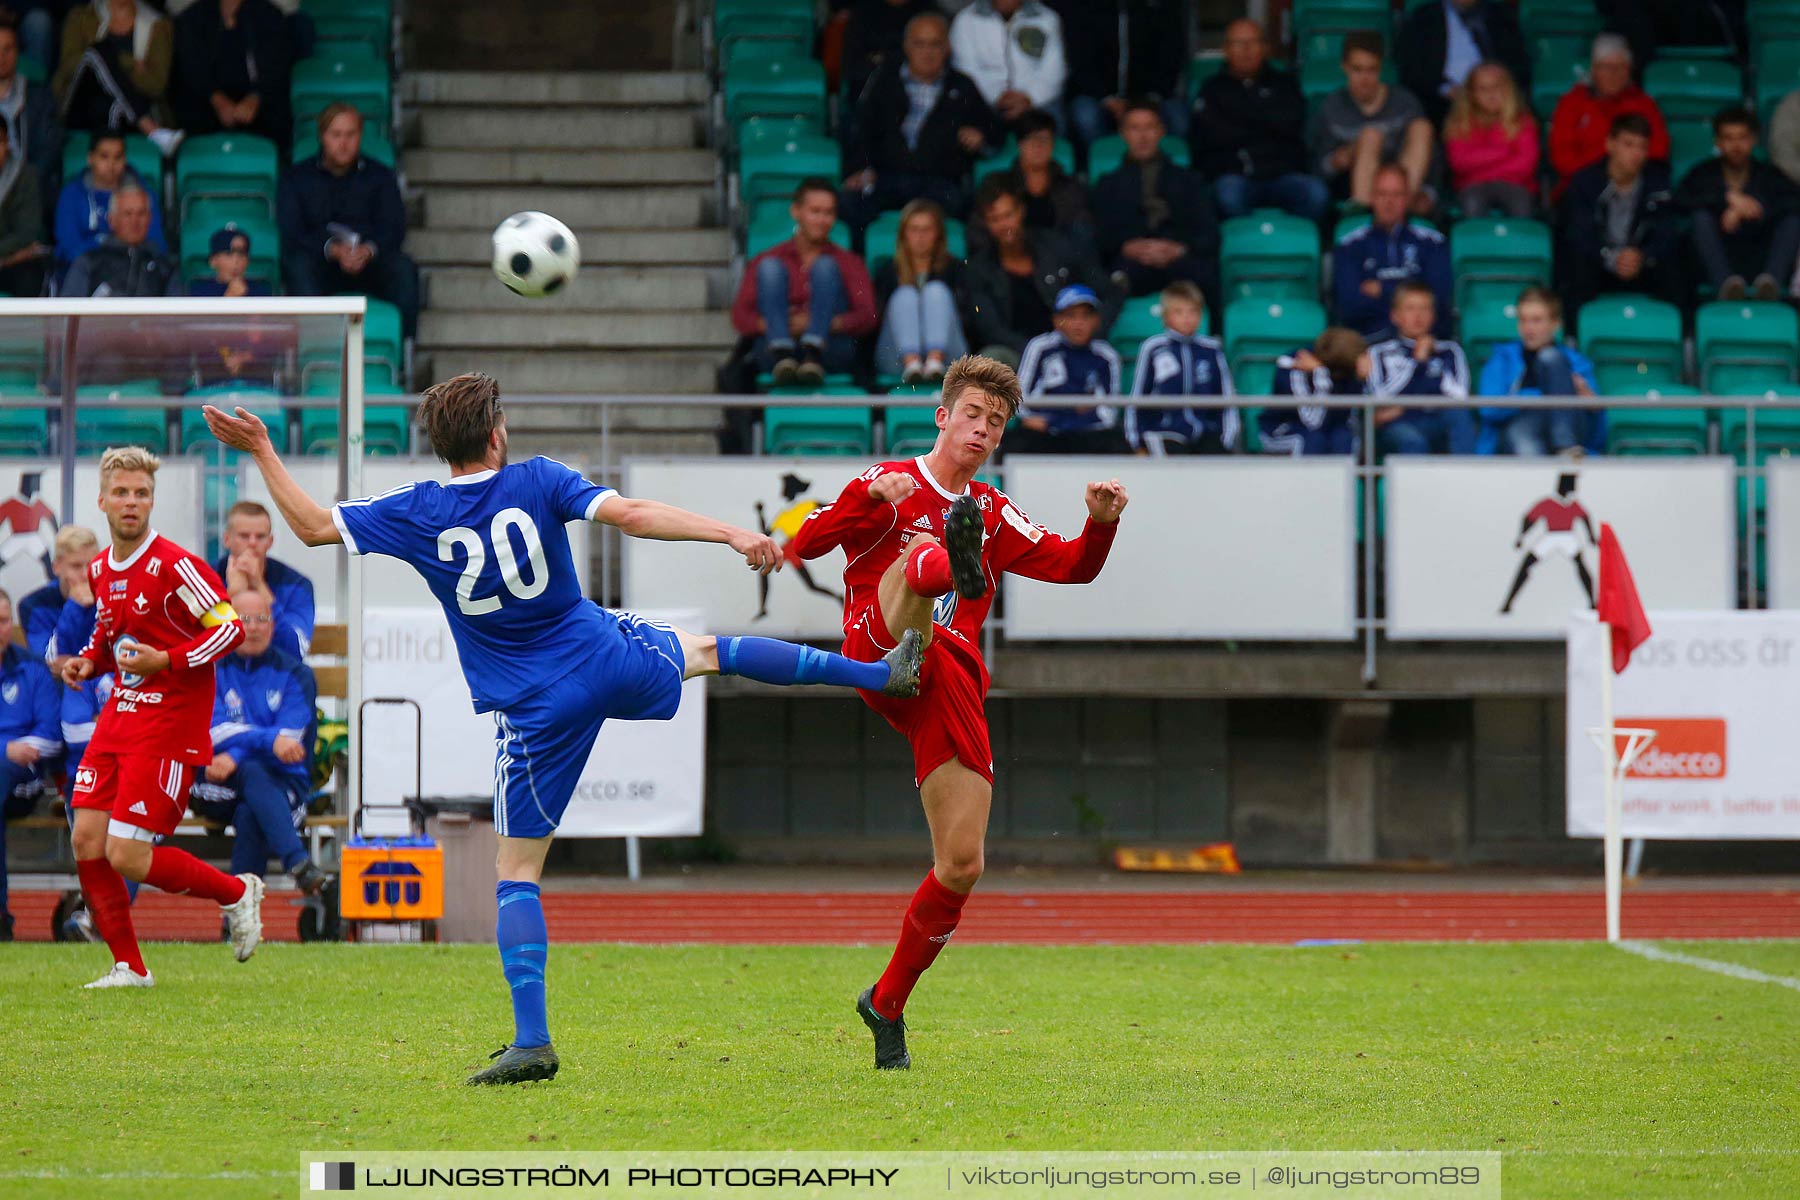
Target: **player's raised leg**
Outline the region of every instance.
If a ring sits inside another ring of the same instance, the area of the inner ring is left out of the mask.
[[[881,660],[865,662],[805,645],[763,637],[698,635],[672,628],[684,655],[683,679],[706,675],[739,676],[778,686],[824,685],[850,687],[902,698],[916,696],[923,659],[924,636],[917,630],[909,630]]]

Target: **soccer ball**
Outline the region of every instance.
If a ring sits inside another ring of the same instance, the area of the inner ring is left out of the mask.
[[[574,234],[559,220],[542,212],[528,211],[509,216],[494,230],[492,269],[497,278],[516,294],[529,297],[540,297],[554,294],[573,278],[579,266],[579,248]]]

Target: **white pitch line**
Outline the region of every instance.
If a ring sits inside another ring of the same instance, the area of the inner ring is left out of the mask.
[[[1626,940],[1616,943],[1617,948],[1650,960],[1681,964],[1752,982],[1774,984],[1800,992],[1800,979],[1772,975],[1738,964],[1719,961],[1662,949],[1646,942]]]

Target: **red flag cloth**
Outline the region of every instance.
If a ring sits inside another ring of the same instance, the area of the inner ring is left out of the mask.
[[[1600,530],[1599,551],[1600,578],[1596,612],[1600,621],[1610,626],[1613,671],[1617,674],[1625,670],[1633,651],[1651,635],[1651,627],[1641,602],[1623,550],[1611,526],[1603,523]]]

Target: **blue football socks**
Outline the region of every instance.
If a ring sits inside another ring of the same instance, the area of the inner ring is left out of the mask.
[[[863,662],[811,647],[769,638],[720,636],[716,640],[721,675],[736,675],[780,686],[819,684],[860,688],[879,692],[889,681],[891,668],[884,662]]]
[[[547,931],[538,884],[504,879],[497,884],[497,938],[504,975],[510,987],[515,1019],[514,1046],[535,1047],[548,1045],[544,973],[547,957]]]

